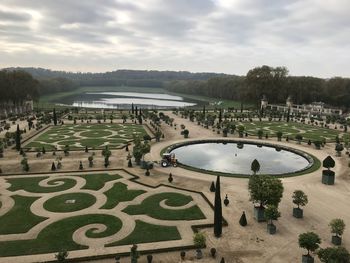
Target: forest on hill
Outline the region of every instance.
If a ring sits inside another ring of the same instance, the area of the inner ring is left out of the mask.
[[[295,104],[305,104],[317,101],[321,101],[334,106],[350,108],[350,79],[346,78],[336,77],[329,79],[325,79],[307,76],[288,76],[288,70],[284,67],[275,67],[264,66],[257,67],[249,71],[246,76],[228,76],[216,78],[212,78],[206,81],[189,80],[187,81],[179,80],[170,82],[166,84],[166,88],[170,91],[189,94],[194,94],[225,99],[248,101],[255,103],[258,106],[264,94],[270,103],[285,103],[287,98],[290,96]]]
[[[229,99],[254,103],[258,106],[263,95],[267,96],[269,103],[280,103],[284,104],[288,96],[291,96],[295,104],[304,104],[316,101],[322,101],[328,104],[345,108],[350,108],[350,79],[346,78],[336,77],[329,79],[325,79],[307,76],[290,76],[286,67],[271,67],[266,65],[249,70],[246,76],[241,76],[212,73],[194,73],[183,71],[157,71],[135,70],[120,70],[102,73],[77,73],[61,71],[55,71],[39,68],[11,68],[0,71],[0,90],[1,100],[6,100],[20,91],[20,95],[17,99],[28,94],[35,98],[39,95],[42,95],[73,90],[82,86],[127,86],[163,88],[173,92],[198,95],[221,99]],[[28,91],[21,92],[25,89],[20,86],[27,81],[31,82]],[[19,79],[17,85],[10,82],[15,78]],[[28,80],[33,80],[33,83]]]

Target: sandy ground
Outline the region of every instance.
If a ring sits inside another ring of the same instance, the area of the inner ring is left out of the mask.
[[[204,251],[205,258],[198,260],[194,259],[195,251],[187,251],[187,262],[219,262],[221,257],[225,257],[226,262],[252,263],[259,262],[301,262],[301,255],[306,252],[298,247],[298,234],[308,231],[313,231],[319,234],[322,239],[321,247],[331,246],[331,236],[328,224],[332,218],[342,218],[348,227],[350,224],[350,207],[349,203],[350,191],[350,179],[347,156],[335,157],[334,144],[329,144],[321,150],[315,150],[313,146],[303,145],[298,145],[294,142],[279,142],[281,144],[300,149],[310,153],[322,160],[329,154],[336,160],[336,181],[334,186],[326,186],[321,183],[321,169],[313,173],[301,176],[282,179],[284,190],[283,198],[279,208],[283,216],[276,222],[277,230],[276,235],[269,235],[266,231],[266,223],[257,223],[253,218],[253,206],[249,199],[247,187],[247,179],[221,177],[222,187],[222,199],[226,193],[230,201],[229,207],[223,207],[223,214],[229,225],[223,229],[223,236],[218,239],[213,236],[213,229],[203,229],[207,237],[207,247]],[[154,185],[161,183],[167,183],[167,175],[171,172],[174,178],[173,185],[204,192],[207,197],[213,202],[214,196],[209,190],[210,182],[216,180],[214,176],[190,171],[180,168],[161,168],[156,166],[149,177],[142,176],[144,171],[137,168],[130,168],[130,172],[141,175],[140,181]],[[159,151],[167,146],[184,140],[180,133],[180,124],[184,124],[190,132],[190,139],[200,139],[217,137],[221,136],[188,120],[180,118],[170,113],[166,113],[173,116],[178,126],[177,130],[163,123],[162,128],[166,139],[152,145],[152,151],[146,158],[153,161],[160,160]],[[297,219],[292,216],[292,192],[297,189],[305,191],[309,198],[309,203],[304,209],[304,219]],[[11,150],[6,150],[4,159],[0,159],[0,166],[4,173],[21,173],[20,160],[17,153]],[[28,155],[31,172],[49,172],[54,157],[50,152],[39,158]],[[63,157],[63,166],[62,171],[77,170],[80,160],[84,160],[84,167],[87,167],[87,161],[88,153],[78,152],[72,152],[69,158]],[[126,154],[125,150],[115,150],[111,158],[111,168],[127,167]],[[155,254],[153,262],[180,262],[179,252]],[[343,238],[343,245],[350,251],[350,230],[346,228]],[[246,211],[248,226],[242,228],[238,223],[242,211]],[[103,169],[103,161],[100,151],[96,151],[96,163],[94,168]],[[216,247],[218,255],[216,259],[210,259],[209,254],[210,247]],[[113,258],[94,262],[116,262]],[[130,258],[122,258],[121,263],[130,262]],[[138,261],[142,263],[146,261],[146,257],[142,256]],[[277,143],[275,138],[266,141]],[[227,138],[236,138],[235,134]],[[319,261],[315,257],[315,263]]]

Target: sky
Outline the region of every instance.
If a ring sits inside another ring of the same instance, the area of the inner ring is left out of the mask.
[[[245,75],[249,69],[263,65],[287,67],[290,75],[308,75],[328,78],[335,76],[350,77],[350,0],[150,0],[132,1],[128,0],[0,0],[0,68],[14,66],[37,67],[78,72],[101,72],[119,69],[170,70],[182,70],[194,72],[221,72],[230,74]]]

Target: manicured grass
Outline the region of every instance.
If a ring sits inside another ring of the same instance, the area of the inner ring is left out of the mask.
[[[96,201],[96,197],[90,194],[86,193],[66,193],[68,194],[64,194],[53,197],[49,199],[45,202],[43,206],[45,210],[52,212],[61,213],[66,213],[78,211],[89,207],[93,205]],[[68,202],[70,201],[74,201],[72,203]]]
[[[24,178],[26,177],[16,178],[9,178],[5,179],[12,185],[8,188],[8,190],[13,192],[19,190],[23,190],[28,192],[37,193],[47,193],[58,192],[70,189],[76,185],[76,181],[74,179],[66,178],[55,178],[49,181],[48,184],[52,186],[48,187],[43,187],[39,185],[40,181],[50,178],[48,176],[46,177],[32,177]],[[59,185],[60,182],[63,182],[63,184]]]
[[[95,214],[90,214],[86,215],[81,215],[64,219],[51,224],[41,231],[36,239],[0,242],[0,256],[6,256],[25,255],[47,253],[56,253],[59,251],[67,250],[69,251],[74,250],[87,249],[86,246],[77,244],[72,240],[72,236],[75,231],[81,227],[91,224],[103,224],[108,228],[100,233],[95,233],[91,230],[87,231],[87,236],[91,238],[98,238],[110,236],[118,232],[122,228],[122,223],[120,219],[111,215]]]
[[[181,236],[177,229],[177,227],[173,226],[166,226],[156,225],[150,224],[136,219],[136,225],[134,231],[127,237],[121,240],[107,245],[106,247],[109,247],[121,245],[127,245],[145,243],[165,241],[172,240],[180,240]]]
[[[47,150],[53,150],[56,145],[58,150],[62,150],[65,145],[69,145],[71,149],[84,149],[85,147],[97,149],[103,148],[107,145],[112,148],[119,147],[125,144],[129,141],[133,140],[134,135],[143,137],[147,133],[142,125],[132,124],[78,124],[74,125],[68,125],[54,126],[45,131],[32,141],[24,145],[23,148],[41,150],[43,146]]]
[[[27,197],[16,195],[11,197],[15,200],[15,204],[9,212],[2,216],[0,216],[0,235],[25,233],[29,231],[33,227],[39,223],[45,220],[46,218],[35,215],[30,211],[30,207],[33,203],[35,201],[40,198],[36,197]]]
[[[321,140],[326,139],[327,142],[331,142],[335,141],[335,137],[340,135],[343,133],[340,131],[314,126],[306,124],[290,122],[289,123],[283,122],[274,122],[264,121],[262,122],[246,122],[236,124],[238,125],[244,125],[245,129],[249,135],[258,136],[258,132],[260,129],[264,132],[263,138],[267,133],[269,137],[277,137],[277,132],[281,131],[283,134],[283,138],[289,137],[289,139],[294,139],[297,134],[303,135],[303,140],[306,141],[310,140],[312,141],[317,140]]]
[[[185,205],[193,200],[191,196],[187,196],[182,194],[166,192],[153,195],[147,198],[139,205],[131,205],[125,208],[123,211],[131,215],[145,214],[151,217],[162,220],[193,220],[204,219],[205,217],[201,210],[196,205],[186,209],[175,210],[162,208],[160,205],[160,201],[166,200],[165,204],[169,206],[181,206]]]
[[[78,176],[84,178],[86,181],[86,183],[82,189],[95,190],[95,191],[99,190],[104,187],[105,183],[122,178],[120,175],[116,174],[111,174],[105,173],[99,174],[95,174],[87,173],[89,174],[77,175]]]
[[[103,209],[112,209],[118,205],[118,203],[125,201],[130,201],[141,194],[145,193],[145,191],[141,190],[128,190],[126,185],[122,183],[115,183],[112,188],[104,193],[107,197],[107,202],[100,208]]]
[[[117,203],[134,200],[138,196],[148,191],[128,189],[127,183],[114,182],[122,177],[117,174],[102,173],[98,174],[86,173],[88,174],[68,175],[72,178],[59,178],[57,174],[47,183],[53,187],[38,186],[41,181],[50,178],[49,176],[25,177],[20,178],[14,177],[5,179],[12,185],[6,190],[11,191],[23,190],[29,192],[36,193],[36,197],[21,196],[17,194],[11,196],[15,201],[14,207],[7,213],[0,217],[0,235],[17,234],[26,233],[36,225],[47,219],[33,214],[30,210],[31,205],[38,199],[52,193],[59,193],[44,202],[43,207],[46,211],[62,214],[65,218],[50,224],[40,231],[37,238],[28,240],[20,238],[14,241],[0,241],[0,257],[48,253],[54,253],[65,250],[69,251],[86,249],[86,246],[75,243],[72,238],[74,232],[85,225],[98,224],[104,225],[108,228],[101,232],[92,227],[85,233],[88,238],[101,238],[110,236],[116,233],[121,229],[123,222],[117,217],[106,214],[104,209],[114,209],[118,212]],[[161,208],[159,204],[164,199],[167,206],[176,207],[185,205],[192,201],[192,196],[177,193],[157,192],[145,200],[139,205],[129,205],[125,210],[131,215],[144,214],[162,220],[184,220],[184,224],[189,220],[204,219],[205,217],[199,207],[195,205],[187,209],[178,210]],[[155,242],[182,239],[176,226],[153,225],[136,219],[136,227],[130,235],[122,240],[112,243],[107,246],[117,246],[136,243]],[[87,215],[76,215],[72,216],[72,212],[78,212],[95,204],[97,199],[94,193],[85,193],[78,190],[71,193],[60,193],[76,186],[76,182],[73,178],[85,178],[86,184],[81,188],[100,192],[95,194],[105,194],[107,198],[106,202],[101,208],[89,209]],[[102,189],[110,181],[113,185],[107,192]]]

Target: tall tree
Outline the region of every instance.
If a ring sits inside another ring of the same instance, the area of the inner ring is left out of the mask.
[[[17,124],[16,136],[15,138],[16,146],[16,150],[19,151],[20,151],[21,147],[21,133],[19,128],[19,124]]]
[[[53,110],[53,120],[55,127],[57,124],[57,116],[55,108]]]
[[[214,210],[214,234],[216,237],[220,237],[222,234],[222,206],[220,188],[220,176],[217,176],[215,193]]]

